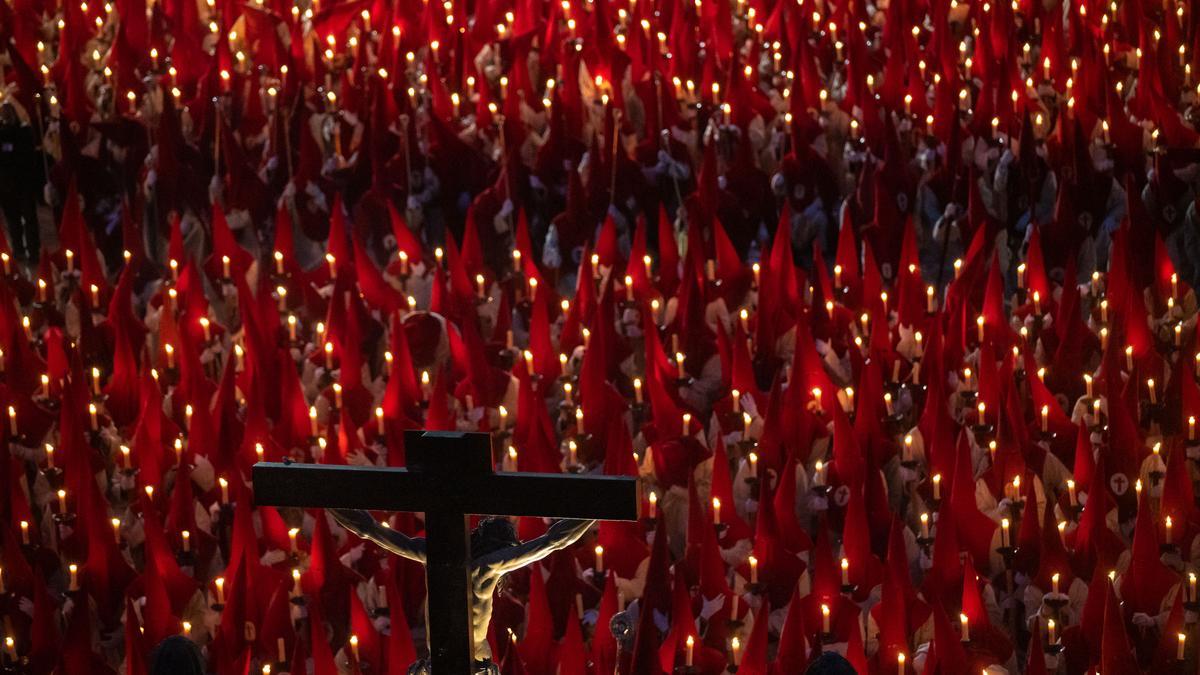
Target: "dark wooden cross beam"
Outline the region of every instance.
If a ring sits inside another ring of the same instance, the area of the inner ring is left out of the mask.
[[[474,665],[474,648],[471,626],[471,568],[469,515],[499,515],[598,520],[637,520],[640,503],[636,478],[555,474],[493,472],[490,434],[480,433],[410,431],[405,436],[407,468],[382,468],[305,464],[258,463],[253,468],[254,493],[257,504],[292,507],[425,512],[428,608],[428,635],[432,675],[471,675]]]

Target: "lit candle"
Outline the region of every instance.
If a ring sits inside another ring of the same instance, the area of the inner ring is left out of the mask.
[[[841,574],[841,582],[843,586],[850,586],[849,573],[849,568],[850,564],[848,558],[843,557],[840,562]]]
[[[1157,404],[1157,397],[1156,393],[1155,382],[1153,378],[1147,378],[1147,384],[1148,392],[1151,404]]]
[[[929,514],[924,512],[920,514],[921,534],[923,539],[929,539],[930,534],[929,527]]]
[[[932,314],[935,312],[936,305],[935,296],[935,288],[931,285],[926,288],[927,302],[927,313]]]
[[[121,532],[121,520],[115,517],[110,519],[111,526],[113,531],[114,541],[116,544],[120,545],[121,541],[120,530]]]
[[[657,501],[658,501],[656,492],[652,491],[648,495],[649,511],[649,519],[655,519],[657,514]]]
[[[1186,639],[1187,637],[1185,633],[1179,632],[1177,635],[1178,643],[1176,653],[1176,657],[1178,661],[1182,661],[1185,659]]]
[[[1126,365],[1126,369],[1131,372],[1133,368],[1133,347],[1130,345],[1125,348]]]
[[[1056,623],[1054,619],[1048,619],[1047,624],[1047,640],[1050,645],[1056,644],[1057,640],[1056,631]]]
[[[357,662],[359,661],[359,641],[357,635],[352,634],[349,638],[349,644],[352,656],[354,661]]]
[[[377,433],[382,436],[385,432],[384,409],[381,407],[376,407],[375,410]]]
[[[643,404],[642,379],[638,378],[634,378],[633,383],[635,399],[635,402],[639,405]]]
[[[310,406],[308,413],[310,424],[310,435],[314,437],[318,436],[318,422],[317,418],[318,414],[315,406]]]
[[[1004,518],[1001,522],[1001,546],[1006,548],[1009,544],[1009,536],[1010,522],[1008,518]]]
[[[822,627],[823,633],[827,634],[831,633],[831,614],[830,607],[826,604],[821,604],[822,620]]]
[[[1077,505],[1076,482],[1072,479],[1068,479],[1067,483],[1069,502],[1070,506],[1075,507]]]
[[[681,352],[676,352],[677,375],[679,379],[686,379],[685,360],[685,355]]]
[[[712,497],[713,521],[714,525],[721,525],[721,517],[720,513],[721,509],[721,500],[717,497]]]
[[[181,533],[182,544],[182,548],[184,552],[190,552],[190,532],[187,530],[183,530]]]
[[[22,544],[27,545],[30,543],[29,530],[29,523],[25,520],[21,520],[19,524],[20,525],[22,540]]]
[[[603,557],[604,553],[604,547],[601,545],[597,545],[594,550],[595,556],[595,564],[594,568],[596,573],[602,573],[604,570],[604,561]]]
[[[748,558],[750,573],[750,583],[755,584],[758,582],[758,559],[752,553]]]
[[[942,478],[941,474],[939,473],[932,476],[933,490],[933,496],[935,501],[941,499],[940,490],[940,485]]]
[[[78,576],[78,566],[73,563],[68,566],[69,574],[69,591],[79,591]]]
[[[979,315],[976,320],[977,332],[977,337],[978,341],[982,343],[984,341],[985,329],[985,320],[983,316]]]
[[[1048,405],[1043,405],[1041,408],[1041,429],[1043,433],[1048,432],[1048,419],[1049,409]]]
[[[1172,517],[1168,515],[1165,519],[1165,538],[1166,544],[1171,545],[1173,542],[1173,522]]]
[[[969,617],[964,613],[960,613],[961,633],[961,640],[964,642],[969,642],[970,638]]]
[[[60,489],[57,491],[57,495],[59,507],[59,512],[63,514],[67,513],[67,493],[65,489]]]
[[[898,673],[902,674],[906,672],[906,654],[903,652],[897,652],[897,659]]]
[[[1093,377],[1089,374],[1084,374],[1083,377],[1086,389],[1086,397],[1090,399],[1093,398]]]
[[[693,667],[694,663],[694,651],[695,641],[693,635],[688,635],[686,639],[686,650],[685,665],[689,668]]]

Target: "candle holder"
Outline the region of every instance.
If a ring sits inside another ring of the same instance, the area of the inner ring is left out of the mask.
[[[834,644],[839,641],[835,633],[829,632],[822,632],[818,635],[822,645],[830,645]]]
[[[965,405],[971,408],[975,407],[975,403],[978,397],[978,391],[967,389],[959,392],[960,397]]]
[[[926,385],[921,383],[911,382],[905,382],[901,384],[901,388],[910,392],[910,395],[915,399],[923,399],[926,392]]]
[[[322,391],[333,385],[337,381],[333,374],[336,368],[332,367],[324,367],[325,363],[321,365],[323,366],[320,376],[318,377],[317,388]]]
[[[25,675],[28,671],[29,662],[27,657],[6,654],[0,661],[0,673],[7,675]]]
[[[1052,443],[1057,438],[1057,434],[1052,431],[1046,430],[1044,431],[1039,431],[1036,436],[1036,442],[1046,444]]]
[[[1064,649],[1064,647],[1061,642],[1056,641],[1055,643],[1046,643],[1043,648],[1044,653],[1052,656],[1056,656],[1062,653]]]
[[[821,484],[823,485],[818,485],[812,486],[811,490],[820,498],[827,498],[832,489],[829,485]]]
[[[1161,482],[1165,476],[1165,471],[1155,469],[1147,473],[1150,480],[1151,487],[1157,487]]]
[[[1184,611],[1195,613],[1200,612],[1200,598],[1196,599],[1190,600],[1186,600],[1182,603],[1182,607],[1186,610]]]
[[[1077,522],[1083,510],[1083,505],[1077,503],[1075,504],[1069,504],[1062,507],[1065,513],[1067,513],[1072,521]]]
[[[756,502],[759,500],[760,490],[760,480],[755,476],[749,476],[743,479],[748,486],[750,491],[750,499]]]
[[[88,443],[93,449],[102,450],[105,448],[104,438],[100,427],[95,429],[90,429],[86,432],[86,436]]]
[[[38,394],[33,397],[35,403],[48,411],[54,413],[58,412],[61,406],[61,402],[59,398],[47,395]]]
[[[595,570],[593,567],[592,574],[593,585],[602,590],[605,586],[608,574],[608,570]]]
[[[511,371],[516,364],[520,353],[515,347],[506,347],[498,352],[498,367],[502,370]]]
[[[1012,563],[1018,551],[1018,547],[1009,545],[1010,546],[1002,546],[995,549],[1001,556],[1003,558],[1006,568],[1011,568]]]
[[[766,589],[765,584],[757,581],[755,581],[744,584],[745,591],[755,596],[761,596]]]
[[[684,376],[675,378],[675,382],[678,387],[687,387],[691,385],[694,381],[691,376],[686,375]]]
[[[645,403],[634,403],[631,407],[631,414],[634,424],[635,430],[640,428],[646,418],[648,407]]]
[[[42,469],[42,473],[50,487],[55,492],[63,487],[63,483],[64,471],[60,468],[56,466]]]
[[[386,618],[390,616],[390,611],[389,607],[385,605],[386,606],[378,606],[374,608],[371,612],[372,618]]]
[[[56,524],[62,527],[73,525],[76,519],[76,514],[69,512],[63,513],[55,513],[52,517]]]
[[[1181,551],[1178,545],[1173,543],[1161,543],[1160,546],[1160,555],[1170,555],[1177,554]]]
[[[1056,595],[1049,596],[1043,598],[1043,603],[1053,610],[1056,616],[1058,616],[1063,608],[1065,608],[1069,601],[1068,597]]]
[[[688,666],[685,665],[681,666],[676,666],[672,672],[676,675],[698,675],[700,671],[694,666]]]
[[[917,460],[909,458],[910,459],[901,459],[899,463],[901,467],[914,472],[918,470],[920,466],[920,464]]]
[[[895,413],[885,417],[885,423],[886,431],[892,435],[897,436],[902,434],[905,430],[906,426],[905,424],[906,416],[899,413]]]
[[[641,520],[645,532],[649,533],[655,531],[657,528],[657,516],[647,516]]]
[[[1165,411],[1165,405],[1162,401],[1156,402],[1147,402],[1143,403],[1143,408],[1142,421],[1143,426],[1147,426],[1152,423],[1161,423],[1163,419]]]
[[[858,588],[857,584],[847,583],[840,586],[841,593],[846,596],[850,596],[854,594]]]
[[[972,431],[978,443],[984,444],[991,439],[991,436],[994,431],[994,426],[986,423],[978,423],[971,426]]]
[[[196,563],[196,556],[193,550],[181,550],[176,552],[175,558],[178,565],[182,568],[194,568]]]
[[[924,537],[926,536],[918,536],[916,539],[916,543],[924,549],[928,551],[928,550],[933,544],[935,540],[932,536]]]
[[[720,540],[729,527],[726,523],[715,523],[714,528],[716,532],[718,540]]]

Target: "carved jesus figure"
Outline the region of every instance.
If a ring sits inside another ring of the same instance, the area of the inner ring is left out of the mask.
[[[491,653],[487,635],[493,608],[494,591],[504,575],[544,558],[553,552],[564,549],[575,542],[594,525],[595,520],[559,520],[550,525],[546,534],[525,542],[519,540],[511,521],[501,516],[483,519],[472,532],[470,541],[472,608],[472,633],[477,672],[489,672]],[[381,525],[365,510],[331,509],[334,519],[349,531],[397,555],[422,564],[426,562],[425,539],[410,537]]]

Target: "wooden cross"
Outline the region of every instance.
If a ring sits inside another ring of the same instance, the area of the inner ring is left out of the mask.
[[[490,434],[480,433],[410,431],[405,434],[407,468],[381,468],[335,465],[258,463],[251,470],[256,504],[290,507],[359,509],[383,511],[425,512],[428,618],[427,631],[432,675],[471,675],[475,664],[471,624],[472,595],[469,515],[499,515],[597,520],[637,520],[640,503],[636,478],[534,473],[493,473]]]

